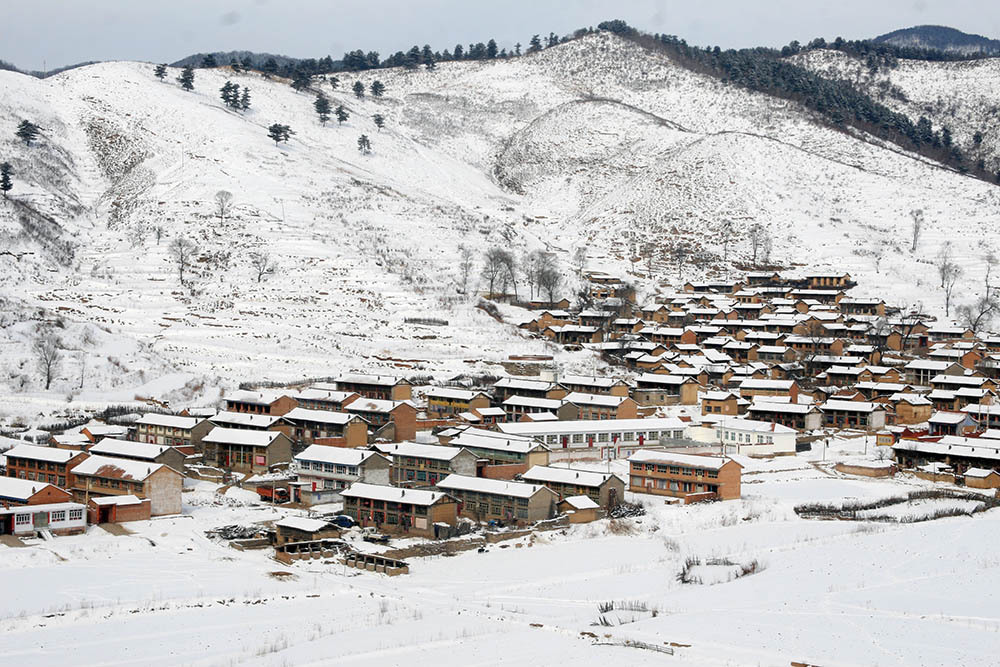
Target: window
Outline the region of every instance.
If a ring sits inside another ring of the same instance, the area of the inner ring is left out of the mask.
[[[551,435],[546,436],[546,440],[547,444],[557,444],[558,440],[558,436],[553,434],[549,434]]]
[[[15,524],[20,526],[27,525],[31,524],[31,514],[15,514]]]
[[[417,472],[417,480],[420,481],[426,481],[427,477],[427,472],[422,470]]]
[[[66,520],[66,510],[61,510],[59,511],[55,511],[50,513],[50,521],[54,523],[57,522],[62,522]]]
[[[601,442],[608,442],[609,440],[609,434],[607,433],[600,433],[598,437],[598,441]]]
[[[339,474],[345,474],[347,470],[346,466],[341,464],[336,466],[336,472]]]
[[[577,433],[572,435],[572,442],[575,444],[582,443],[584,439],[584,434],[580,433]]]
[[[635,438],[635,434],[631,432],[625,432],[623,435],[622,439],[626,441],[633,441]]]
[[[527,519],[528,517],[528,511],[525,509],[518,509],[517,512],[517,518],[522,519]]]
[[[529,502],[529,498],[518,498],[516,503],[520,506],[528,506]]]

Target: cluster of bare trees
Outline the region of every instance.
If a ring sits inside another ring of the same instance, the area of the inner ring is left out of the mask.
[[[945,291],[945,296],[946,316],[950,316],[950,311],[955,289],[959,280],[964,273],[964,269],[954,260],[950,243],[946,243],[942,248],[937,258],[935,265],[937,269],[940,280],[940,287]]]
[[[534,299],[536,294],[546,297],[550,303],[554,303],[563,285],[563,277],[556,267],[555,257],[551,253],[535,250],[528,253],[520,262],[512,251],[495,245],[484,253],[480,275],[491,298],[513,294],[515,301],[519,298],[518,285],[522,280],[529,288],[530,299]],[[461,292],[467,293],[475,264],[475,252],[467,246],[460,246],[459,279]]]
[[[39,331],[32,345],[32,352],[38,373],[42,377],[46,390],[50,389],[52,381],[59,372],[62,362],[63,354],[61,342],[53,333],[46,331]]]

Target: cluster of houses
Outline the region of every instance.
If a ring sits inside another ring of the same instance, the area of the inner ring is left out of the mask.
[[[427,538],[450,534],[460,519],[522,525],[549,519],[563,512],[583,521],[622,502],[626,490],[675,498],[682,502],[740,498],[740,465],[731,455],[774,456],[793,454],[813,440],[835,433],[873,434],[895,453],[896,464],[973,486],[1000,487],[1000,403],[996,403],[1000,339],[890,309],[881,300],[848,297],[855,285],[849,274],[813,274],[787,279],[776,273],[749,273],[736,282],[688,283],[681,291],[640,307],[625,283],[605,274],[590,275],[595,306],[570,315],[567,302],[536,309],[523,327],[536,335],[599,353],[616,369],[608,376],[537,374],[418,387],[402,376],[353,373],[306,386],[233,391],[218,409],[143,415],[127,427],[92,423],[72,433],[52,436],[46,446],[23,444],[7,452],[5,477],[0,478],[0,533],[49,529],[53,534],[80,529],[65,522],[127,520],[180,512],[181,478],[193,463],[222,471],[268,498],[314,506],[337,502],[357,523]],[[615,459],[628,461],[628,481],[600,467]],[[50,508],[29,517],[27,506]]]

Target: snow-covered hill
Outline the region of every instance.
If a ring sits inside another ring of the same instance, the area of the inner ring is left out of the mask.
[[[0,226],[20,260],[0,261],[0,295],[4,300],[0,394],[15,396],[6,411],[26,418],[57,401],[125,400],[137,395],[179,401],[217,396],[218,388],[247,380],[328,376],[349,368],[393,368],[444,375],[492,370],[511,353],[556,353],[572,368],[593,363],[585,355],[560,353],[475,309],[475,298],[457,293],[459,247],[547,248],[559,254],[569,278],[569,256],[583,245],[591,267],[631,275],[649,295],[653,284],[678,277],[672,263],[657,257],[650,277],[640,256],[682,234],[707,252],[702,264],[680,267],[684,279],[721,272],[719,226],[731,219],[741,231],[758,222],[773,231],[773,259],[789,266],[835,267],[859,276],[863,290],[899,304],[921,300],[933,309],[941,302],[929,264],[946,240],[966,262],[969,290],[981,283],[977,257],[1000,212],[1000,191],[866,138],[857,139],[821,126],[795,104],[723,85],[610,35],[598,34],[515,60],[441,64],[435,72],[388,70],[342,75],[339,89],[315,83],[352,114],[348,122],[320,125],[312,108],[313,94],[295,92],[286,82],[221,70],[196,70],[195,92],[183,92],[171,75],[161,84],[146,63],[108,63],[76,69],[42,81],[0,71],[0,150],[16,171],[13,202],[0,210]],[[70,350],[51,392],[40,392],[28,348],[38,324],[47,320]],[[195,241],[200,249],[193,288],[182,287],[167,247],[178,235]],[[228,80],[250,88],[254,105],[245,115],[224,109],[217,91]],[[12,135],[22,117],[43,126],[43,139],[29,149]],[[924,209],[929,225],[915,253],[909,253],[910,210]],[[357,100],[349,90],[355,80],[384,82],[385,98]],[[282,268],[259,283],[248,257],[266,251]],[[235,211],[223,221],[214,215],[213,195],[221,189],[234,193]],[[289,143],[275,147],[265,129],[277,121],[297,132]],[[412,315],[449,319],[448,329],[404,324]],[[360,155],[356,141],[363,132],[372,139],[373,153]],[[746,260],[750,247],[741,239],[729,259]],[[382,132],[371,121],[375,113],[387,118]]]

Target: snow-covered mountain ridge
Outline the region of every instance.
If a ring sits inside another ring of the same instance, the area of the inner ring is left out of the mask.
[[[175,84],[176,69],[161,84],[146,63],[106,63],[72,70],[45,80],[0,71],[0,149],[15,168],[14,202],[0,210],[0,227],[20,260],[0,261],[2,315],[0,394],[13,397],[13,414],[27,415],[58,400],[127,400],[138,394],[180,402],[240,381],[327,376],[349,368],[403,368],[405,373],[491,371],[510,354],[557,354],[569,366],[587,367],[585,354],[566,355],[478,311],[474,298],[459,294],[459,246],[551,249],[565,262],[582,245],[592,267],[635,279],[648,296],[659,283],[726,271],[712,259],[677,269],[657,251],[679,234],[719,257],[722,224],[732,220],[740,233],[756,222],[772,230],[775,263],[850,271],[861,283],[857,293],[877,294],[893,304],[922,301],[933,310],[943,301],[929,264],[947,240],[966,264],[969,295],[982,283],[978,257],[1000,211],[1000,191],[864,137],[864,141],[824,127],[794,103],[734,88],[608,34],[597,34],[515,60],[440,64],[435,72],[387,70],[342,75],[339,89],[318,81],[314,85],[352,114],[348,122],[319,124],[312,107],[314,96],[257,74],[198,69],[193,93]],[[58,319],[67,356],[53,392],[40,392],[28,349],[38,322]],[[195,241],[200,249],[193,289],[182,288],[167,246],[178,235]],[[225,109],[217,91],[228,79],[251,90],[253,107],[243,114]],[[282,266],[277,274],[258,283],[248,256],[265,251]],[[28,148],[13,138],[22,117],[43,127],[42,141]],[[920,208],[929,221],[916,252],[909,252],[910,211]],[[379,79],[387,86],[384,98],[355,99],[350,85]],[[223,221],[213,214],[213,195],[221,189],[234,193],[235,210]],[[296,135],[277,147],[265,130],[275,122],[291,125]],[[448,328],[405,324],[405,317],[446,318]],[[741,239],[730,248],[730,259],[746,260],[749,245]],[[373,153],[360,155],[356,141],[362,132],[371,138]],[[642,256],[655,251],[652,277]],[[387,119],[380,132],[371,121],[375,113]]]

